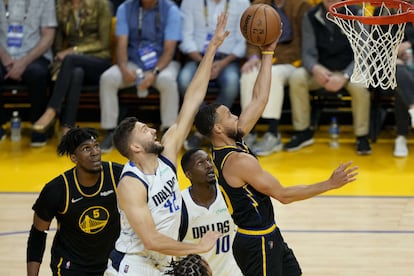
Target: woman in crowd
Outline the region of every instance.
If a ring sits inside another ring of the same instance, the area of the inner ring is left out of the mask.
[[[87,84],[98,84],[100,76],[103,72],[111,66],[110,43],[112,11],[111,12],[110,3],[106,0],[58,0],[56,9],[58,24],[54,46],[55,53],[54,62],[52,68],[52,78],[55,82],[53,92],[45,112],[33,126],[33,130],[39,132],[44,132],[54,125],[55,120],[59,115],[62,135],[64,134],[76,123],[77,112],[82,85]]]

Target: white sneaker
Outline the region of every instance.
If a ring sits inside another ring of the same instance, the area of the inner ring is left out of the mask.
[[[400,135],[395,140],[394,153],[393,153],[395,157],[404,157],[408,156],[408,152],[407,141],[405,137]]]

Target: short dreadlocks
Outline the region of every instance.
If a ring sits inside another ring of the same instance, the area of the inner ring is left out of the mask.
[[[208,268],[208,263],[204,260],[203,260],[201,256],[196,254],[190,254],[184,258],[177,261],[172,260],[171,264],[172,270],[166,272],[166,275],[181,276],[207,276],[211,275]]]

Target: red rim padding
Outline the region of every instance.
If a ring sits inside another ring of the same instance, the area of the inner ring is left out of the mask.
[[[370,1],[358,0],[346,0],[348,1],[343,1],[333,4],[329,8],[329,14],[333,16],[348,20],[355,20],[359,21],[364,24],[373,25],[399,24],[407,22],[414,22],[414,6],[406,2],[397,0]],[[400,14],[385,16],[362,16],[345,14],[336,12],[336,11],[345,6],[355,5],[359,5],[363,3],[363,2],[368,3],[375,7],[380,7],[384,3],[386,7],[391,8],[401,8],[402,12]]]

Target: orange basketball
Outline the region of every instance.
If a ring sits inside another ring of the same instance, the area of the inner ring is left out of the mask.
[[[245,10],[241,18],[240,23],[240,28],[243,35],[248,42],[252,44],[257,46],[261,46],[266,45],[271,43],[278,38],[282,29],[282,25],[280,17],[276,10],[272,6],[265,4],[254,4]]]

